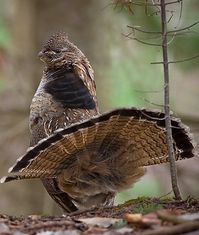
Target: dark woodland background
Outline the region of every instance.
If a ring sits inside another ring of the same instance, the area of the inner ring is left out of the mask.
[[[0,115],[1,119],[0,124],[0,176],[4,175],[17,158],[25,152],[29,144],[29,132],[28,127],[29,105],[42,75],[42,62],[37,58],[37,54],[42,46],[43,42],[54,32],[61,30],[66,31],[73,42],[83,51],[90,61],[95,71],[95,76],[99,105],[102,112],[116,107],[127,106],[145,107],[159,109],[163,103],[163,85],[162,66],[149,64],[152,62],[161,60],[161,48],[144,45],[129,39],[122,35],[129,32],[127,25],[138,25],[149,30],[157,30],[160,26],[158,15],[149,16],[145,15],[153,13],[152,9],[147,10],[143,7],[135,7],[133,16],[127,9],[120,6],[116,7],[108,0],[83,0],[0,0]],[[171,89],[171,103],[174,114],[182,119],[191,129],[198,143],[199,135],[199,60],[197,59],[186,62],[170,65]],[[39,180],[27,180],[0,185],[0,212],[14,215],[29,214],[57,214],[61,212],[55,205],[44,190]],[[161,196],[171,191],[168,165],[150,167],[144,178],[136,184],[134,188],[117,196],[117,203],[139,196]],[[177,60],[193,56],[199,53],[199,27],[196,25],[190,34],[182,35],[170,40],[170,59]],[[196,158],[178,163],[178,170],[180,185],[184,197],[189,195],[198,196],[199,192],[198,182],[199,178],[199,159]],[[180,9],[178,4],[171,6],[171,19],[169,23],[169,29],[175,29],[175,26],[183,27],[198,21],[199,1],[195,0],[184,1],[182,16],[179,22]],[[154,35],[140,35],[141,39],[150,42],[158,42]]]

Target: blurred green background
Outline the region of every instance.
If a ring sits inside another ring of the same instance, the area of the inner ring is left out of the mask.
[[[29,135],[28,124],[29,106],[33,95],[42,75],[42,65],[37,56],[43,42],[54,32],[62,30],[67,32],[70,38],[87,56],[95,71],[95,78],[97,85],[97,94],[101,112],[118,107],[144,107],[156,109],[162,109],[163,101],[163,74],[161,65],[152,65],[151,62],[161,61],[161,47],[144,45],[125,36],[132,31],[126,25],[135,26],[150,31],[159,31],[161,27],[160,22],[159,9],[145,6],[129,6],[128,1],[90,0],[8,0],[0,0],[0,114],[1,120],[0,124],[1,176],[5,175],[17,157],[23,154],[29,145]],[[171,107],[175,115],[181,118],[190,128],[198,143],[199,135],[199,57],[194,60],[170,65],[171,92]],[[39,180],[30,180],[0,185],[0,212],[14,215],[42,213],[49,214],[57,214],[61,213],[54,203],[45,192]],[[132,189],[118,195],[115,203],[119,203],[138,196],[161,196],[171,191],[170,179],[168,166],[157,166],[148,168],[147,173]],[[199,26],[195,25],[188,33],[169,38],[169,54],[170,60],[182,60],[199,54]],[[180,4],[170,5],[168,9],[168,30],[179,29],[198,21],[199,0],[185,0],[182,9]],[[190,195],[199,196],[198,180],[199,181],[198,158],[189,160],[178,163],[178,171],[181,189],[184,197]],[[160,43],[160,38],[155,35],[137,33],[131,36],[149,43]]]

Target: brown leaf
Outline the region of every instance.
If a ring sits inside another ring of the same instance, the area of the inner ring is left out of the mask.
[[[142,214],[130,214],[128,213],[124,215],[124,220],[126,220],[126,222],[131,223],[138,223],[142,222],[142,218],[143,218]]]
[[[157,225],[157,224],[159,225],[161,223],[159,219],[158,219],[156,214],[155,213],[151,213],[143,216],[142,214],[125,214],[124,219],[129,223],[130,223],[143,227],[149,227],[153,225]]]

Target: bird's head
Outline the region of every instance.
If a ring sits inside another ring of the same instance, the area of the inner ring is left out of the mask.
[[[43,48],[39,53],[38,55],[41,60],[45,63],[47,67],[60,67],[68,63],[70,63],[70,61],[74,61],[74,57],[83,53],[72,43],[69,41],[68,36],[64,33],[62,31],[51,36],[48,41],[44,44]]]

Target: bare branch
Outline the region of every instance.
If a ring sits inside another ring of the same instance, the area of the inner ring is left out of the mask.
[[[165,118],[165,124],[167,132],[166,133],[167,138],[168,154],[170,165],[171,178],[172,186],[176,199],[180,200],[181,198],[180,191],[178,185],[177,176],[177,172],[175,160],[173,145],[172,132],[171,127],[170,106],[169,82],[169,73],[168,58],[168,54],[167,33],[167,26],[166,9],[166,5],[165,0],[161,0],[161,12],[162,32],[162,50],[163,54],[164,80],[165,86],[164,90]]]
[[[179,3],[183,2],[181,1],[183,0],[176,0],[176,1],[164,3],[166,7],[166,5],[169,5]]]
[[[180,8],[179,21],[180,22],[182,17],[183,7],[183,2],[181,2],[180,5],[181,5]]]
[[[137,38],[130,37],[130,36],[122,34],[127,37],[128,37],[128,38],[139,42],[146,45],[155,46],[161,46],[161,44],[149,43],[141,40]]]
[[[159,93],[163,91],[163,89],[157,90],[153,90],[149,91],[145,90],[141,90],[133,89],[134,92],[143,93]]]
[[[189,61],[195,59],[199,57],[199,54],[196,55],[192,57],[187,58],[180,60],[173,61],[169,61],[168,64],[177,63],[179,63]],[[162,62],[152,62],[149,64],[164,64],[163,60]]]
[[[186,36],[186,38],[188,34],[195,34],[195,35],[199,34],[199,32],[197,32],[193,30],[189,31],[181,32],[177,33],[179,32],[172,34],[168,34],[169,38],[171,35],[172,37],[175,36]]]
[[[168,2],[165,0],[159,0],[158,3],[152,0],[152,4],[148,4],[148,0],[146,0],[145,3],[138,1],[117,0],[120,2],[126,2],[137,5],[141,6],[145,6],[146,12],[148,15],[147,7],[150,6],[157,8],[157,10],[154,14],[158,14],[160,11],[161,18],[162,28],[161,32],[157,31],[151,31],[145,30],[137,26],[126,26],[131,29],[131,32],[126,35],[122,34],[130,39],[131,39],[146,45],[155,46],[162,46],[162,51],[163,61],[159,62],[153,62],[150,64],[162,64],[164,69],[164,103],[165,117],[164,117],[166,129],[167,143],[168,154],[170,165],[171,178],[172,188],[176,199],[181,199],[180,191],[178,186],[177,173],[175,159],[174,154],[174,150],[171,125],[170,108],[169,71],[169,64],[183,62],[198,58],[199,54],[192,57],[181,60],[175,61],[169,61],[168,56],[168,45],[172,43],[176,36],[179,36],[188,33],[190,33],[190,29],[199,23],[199,21],[192,24],[183,28],[180,28],[180,22],[181,24],[183,1],[181,0],[177,0]],[[167,10],[166,7],[168,5],[175,4],[180,2],[180,10],[179,17],[178,21],[173,30],[167,31],[167,25],[172,19],[175,11]],[[162,36],[161,43],[151,43],[135,36],[137,32],[146,34]],[[144,98],[145,101],[158,106],[162,107],[162,105],[155,104],[151,102]],[[167,17],[167,13],[171,13],[170,17]],[[170,39],[168,42],[168,37]]]
[[[169,64],[174,63],[179,63],[189,61],[195,59],[199,57],[199,54],[198,53],[197,55],[187,58],[180,60],[174,61],[170,61]]]
[[[161,118],[151,117],[153,116],[148,115],[144,112],[141,111],[142,115],[143,115],[151,119],[156,120],[165,120],[165,117]]]
[[[171,15],[168,20],[167,23],[169,23],[173,17],[173,12],[170,11]]]
[[[161,34],[161,32],[155,31],[148,31],[137,28],[141,26],[131,26],[127,25],[127,27],[132,29],[133,30],[148,34]]]
[[[144,44],[152,46],[162,46],[160,44],[150,43],[146,42],[136,38],[130,38],[143,44]]]
[[[196,22],[190,25],[180,29],[169,31],[166,33],[168,34],[177,32],[187,30],[191,28],[199,23],[199,21]]]
[[[176,26],[175,27],[175,28],[179,28],[180,26],[180,21],[181,23],[180,19],[181,21],[182,12],[183,2],[181,2],[180,5],[180,13],[178,21]],[[177,34],[177,32],[174,32],[173,36],[172,37],[169,41],[168,43],[167,41],[167,45],[171,44],[174,40]],[[170,18],[168,22],[169,23],[173,16],[173,12],[172,11],[172,16]]]
[[[142,98],[145,102],[158,107],[163,108],[164,106],[165,105],[155,103],[148,100],[149,99],[143,98]]]

